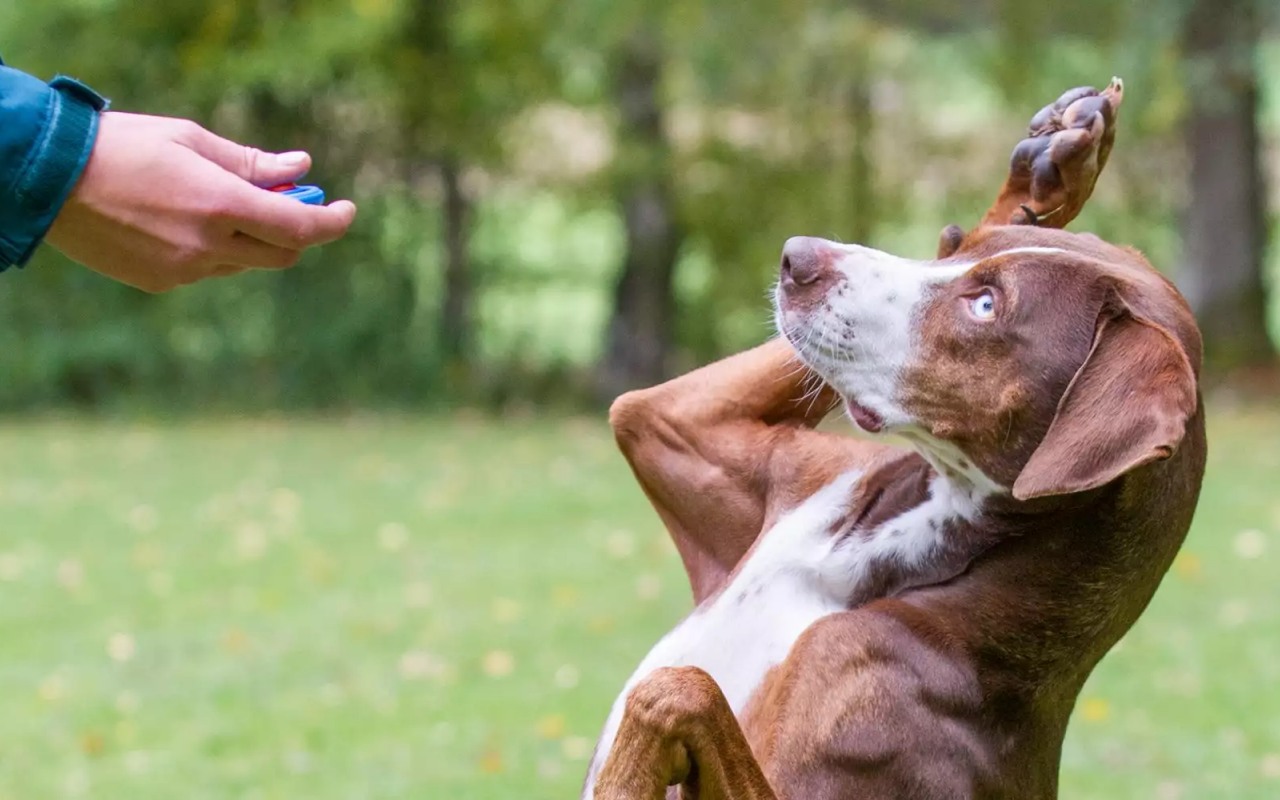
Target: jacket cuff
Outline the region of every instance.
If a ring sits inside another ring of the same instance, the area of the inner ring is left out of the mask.
[[[96,140],[100,113],[109,102],[81,82],[65,76],[58,76],[48,84],[45,122],[13,187],[17,214],[26,221],[22,241],[0,239],[0,271],[12,265],[24,266],[34,253],[82,175]]]

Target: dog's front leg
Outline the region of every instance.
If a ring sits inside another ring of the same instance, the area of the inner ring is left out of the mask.
[[[1080,212],[1091,196],[1098,177],[1105,166],[1114,143],[1118,111],[1123,99],[1123,82],[1115,78],[1101,93],[1087,86],[1071,89],[1036,113],[1028,127],[1028,135],[1015,147],[1006,180],[992,205],[971,234],[991,226],[1032,225],[1047,228],[1065,228]],[[938,258],[947,258],[957,252],[966,238],[965,230],[957,225],[948,225],[941,233],[937,253]]]
[[[609,415],[619,446],[676,544],[698,601],[712,591],[743,557],[770,517],[829,482],[840,472],[883,451],[884,447],[812,430],[834,406],[838,397],[799,361],[790,344],[776,340],[706,366],[655,387],[627,393],[615,401]]]
[[[761,770],[723,693],[708,673],[696,667],[660,668],[636,685],[628,696],[623,719],[607,762],[595,786],[595,800],[664,800],[670,787],[679,786],[686,800],[775,800],[776,796]]]

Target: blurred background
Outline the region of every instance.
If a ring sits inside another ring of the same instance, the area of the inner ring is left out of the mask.
[[[0,797],[320,798],[573,796],[610,700],[645,649],[689,607],[679,563],[612,444],[600,409],[615,395],[760,341],[770,333],[767,293],[785,237],[810,233],[928,258],[945,223],[973,224],[1000,186],[1009,154],[1033,113],[1068,87],[1124,77],[1127,91],[1113,159],[1076,228],[1142,249],[1190,298],[1204,331],[1213,454],[1196,528],[1150,611],[1102,665],[1082,696],[1063,761],[1064,797],[1280,797],[1280,622],[1274,577],[1280,562],[1280,420],[1277,369],[1280,177],[1280,6],[1268,0],[1083,0],[1070,4],[974,0],[798,0],[790,3],[647,0],[0,0],[0,50],[8,64],[45,78],[70,73],[113,99],[113,109],[190,117],[225,136],[271,150],[309,149],[316,161],[310,180],[361,206],[353,232],[288,272],[251,274],[151,298],[68,264],[49,248],[0,286]]]

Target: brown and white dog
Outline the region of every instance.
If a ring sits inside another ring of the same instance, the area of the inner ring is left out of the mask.
[[[1117,80],[1104,91],[1072,90],[1035,117],[994,207],[971,233],[948,227],[934,261],[916,261],[853,245],[796,237],[785,245],[775,305],[780,339],[615,402],[610,421],[636,476],[673,538],[690,578],[697,608],[648,653],[609,714],[582,795],[610,800],[641,798],[1048,798],[1056,796],[1060,748],[1076,695],[1097,661],[1129,628],[1148,602],[1187,532],[1197,500],[1205,459],[1204,419],[1196,383],[1202,347],[1193,317],[1178,292],[1135,251],[1060,230],[1086,202],[1111,147],[1122,88]],[[839,402],[872,442],[814,430]],[[893,434],[906,448],[875,440]]]

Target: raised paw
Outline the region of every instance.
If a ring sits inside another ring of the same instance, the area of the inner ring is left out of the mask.
[[[1029,224],[1060,228],[1077,215],[1091,195],[1098,176],[1105,165],[1114,142],[1118,109],[1123,99],[1123,81],[1114,77],[1110,84],[1100,92],[1091,87],[1079,87],[1068,91],[1034,115],[1028,127],[1028,136],[1015,147],[1006,184],[1000,200],[992,210],[988,224]]]
[[[1029,136],[1018,144],[1011,159],[1009,181],[1011,187],[1026,193],[1026,198],[1011,215],[1010,224],[1051,224],[1055,215],[1074,218],[1091,194],[1096,180],[1105,164],[1115,139],[1117,111],[1123,99],[1123,81],[1114,77],[1109,86],[1100,92],[1090,87],[1079,87],[1066,92],[1053,103],[1042,108],[1032,119],[1028,127]]]

